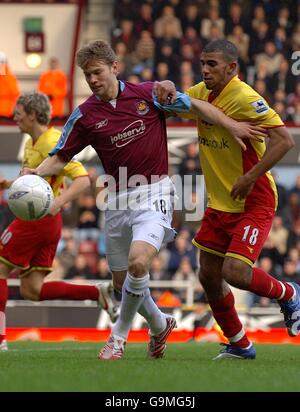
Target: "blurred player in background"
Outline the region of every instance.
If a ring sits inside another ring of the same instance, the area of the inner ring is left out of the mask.
[[[43,176],[57,174],[72,157],[90,144],[96,151],[103,165],[105,171],[115,183],[108,195],[108,208],[106,212],[106,252],[116,290],[122,291],[120,316],[107,343],[98,355],[101,360],[116,360],[122,358],[129,331],[134,317],[137,311],[147,320],[150,328],[150,342],[148,348],[148,356],[152,358],[163,357],[166,347],[166,339],[176,325],[175,319],[162,313],[151,298],[149,288],[149,268],[154,257],[158,252],[163,242],[173,240],[175,233],[171,226],[172,212],[173,185],[168,175],[168,158],[165,113],[158,109],[153,97],[154,82],[134,84],[117,80],[118,68],[115,53],[105,41],[95,41],[83,47],[77,54],[77,62],[83,71],[87,82],[93,94],[73,112],[66,124],[59,142],[51,152],[50,157],[34,170],[25,168],[22,174],[33,173]],[[207,102],[200,102],[180,93],[175,93],[170,97],[178,111],[189,111],[192,107],[207,121],[223,124],[234,134],[235,138],[252,137],[263,129],[235,122]],[[125,210],[114,210],[110,206],[114,198],[121,203],[128,195],[136,200],[139,196],[144,199],[136,208],[128,206]],[[120,166],[126,167],[126,177],[121,176]]]
[[[68,82],[67,77],[63,70],[60,68],[58,58],[52,57],[49,61],[49,69],[41,74],[38,84],[37,89],[41,92],[48,96],[51,104],[52,110],[52,118],[60,118],[64,116],[64,106],[65,100],[67,93],[67,84]]]
[[[229,285],[272,299],[277,299],[282,310],[289,335],[296,336],[300,331],[300,288],[297,284],[278,281],[260,268],[252,267],[258,257],[270,230],[277,204],[277,194],[275,182],[269,170],[281,159],[294,144],[293,140],[279,116],[268,105],[260,95],[238,77],[238,51],[235,45],[225,39],[209,42],[204,48],[201,57],[203,81],[187,90],[186,94],[193,98],[208,101],[236,120],[253,122],[267,129],[270,140],[267,148],[264,141],[247,140],[240,146],[223,127],[205,122],[197,117],[200,158],[208,194],[208,206],[199,231],[192,242],[200,249],[200,269],[199,278],[204,288],[215,319],[230,342],[215,359],[231,358],[254,359],[256,355],[255,349],[245,333],[234,306],[234,298]],[[166,94],[174,92],[175,88],[166,89],[165,85],[160,85],[160,93]],[[193,117],[185,114],[184,117]]]
[[[5,339],[5,311],[8,294],[7,279],[12,269],[19,269],[21,283],[20,288],[21,295],[26,299],[36,301],[60,299],[77,300],[83,300],[88,299],[96,301],[109,312],[112,322],[117,318],[111,301],[107,295],[107,287],[100,284],[96,286],[90,285],[75,285],[59,281],[44,282],[45,276],[52,270],[51,266],[56,252],[57,245],[61,235],[62,220],[60,210],[65,203],[78,197],[90,184],[87,172],[80,162],[72,160],[58,174],[47,179],[51,185],[56,198],[49,214],[40,220],[34,221],[26,221],[16,218],[4,231],[0,239],[0,349],[5,350],[7,346]],[[43,93],[33,93],[19,96],[16,104],[14,118],[22,133],[28,133],[31,138],[26,142],[23,163],[23,167],[37,167],[47,156],[49,151],[57,142],[61,134],[60,131],[48,126],[50,119],[51,107],[48,99]],[[0,190],[9,188],[12,182],[0,178]],[[65,176],[71,179],[72,183],[66,190],[62,190]]]

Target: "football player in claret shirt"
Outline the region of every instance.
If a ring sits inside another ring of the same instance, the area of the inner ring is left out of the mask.
[[[96,286],[90,285],[76,285],[58,281],[49,281],[44,283],[45,276],[52,270],[51,266],[56,252],[57,244],[60,239],[62,222],[60,208],[67,202],[79,196],[90,184],[87,172],[80,162],[72,159],[59,173],[48,178],[54,193],[55,199],[53,206],[48,215],[36,221],[26,221],[16,218],[6,229],[0,238],[0,350],[5,350],[7,346],[5,339],[5,311],[8,294],[7,279],[13,268],[19,269],[21,285],[20,290],[24,298],[36,301],[60,299],[77,300],[84,300],[88,299],[96,301],[109,312],[112,321],[116,321],[116,308],[108,296],[107,285],[101,284]],[[37,167],[48,155],[49,150],[57,143],[61,134],[60,131],[48,126],[50,119],[51,107],[47,96],[41,93],[22,94],[18,99],[15,109],[14,119],[21,131],[30,135],[30,139],[26,142],[23,161],[23,167]],[[0,185],[0,190],[11,187],[11,182],[1,178]],[[72,183],[66,190],[62,191],[65,176],[71,179]]]
[[[216,359],[231,358],[254,359],[256,355],[255,348],[247,337],[234,306],[234,298],[229,285],[272,299],[277,299],[282,310],[289,335],[296,336],[300,331],[300,288],[297,284],[281,282],[259,268],[252,266],[258,257],[270,230],[277,205],[277,195],[276,186],[269,170],[277,163],[294,144],[293,140],[279,116],[256,91],[238,78],[238,51],[235,45],[225,39],[209,42],[203,49],[201,58],[203,81],[187,90],[186,94],[193,98],[207,101],[219,108],[227,115],[239,121],[250,121],[267,129],[270,140],[267,147],[264,140],[245,140],[240,144],[221,126],[204,121],[196,116],[198,128],[200,160],[207,188],[208,204],[200,229],[192,242],[200,249],[200,270],[199,277],[205,291],[214,316],[229,342]],[[166,85],[159,85],[161,94],[173,92],[174,88],[166,88]],[[194,117],[190,114],[181,114],[185,117]]]
[[[171,241],[175,236],[171,225],[174,190],[173,184],[168,175],[168,158],[165,116],[155,96],[154,82],[145,82],[138,85],[117,80],[118,67],[115,54],[107,42],[99,40],[82,47],[77,54],[77,61],[93,94],[85,102],[75,109],[66,124],[59,142],[50,153],[50,157],[34,170],[24,168],[23,173],[34,173],[44,176],[58,173],[73,156],[89,144],[95,149],[103,165],[106,174],[110,176],[115,184],[115,192],[110,188],[105,219],[106,243],[106,254],[113,277],[114,287],[122,293],[120,316],[107,343],[97,356],[102,360],[116,360],[122,358],[126,342],[133,318],[138,311],[147,321],[150,328],[150,342],[148,348],[148,356],[152,358],[161,358],[165,352],[167,338],[176,325],[175,319],[162,313],[151,298],[149,288],[149,270],[152,260],[159,250],[163,241]],[[176,91],[169,99],[176,111],[190,111],[191,107],[208,122],[222,124],[227,127],[238,141],[244,137],[254,138],[259,133],[264,133],[264,129],[244,123],[240,124],[229,118],[209,103],[196,100]],[[118,198],[116,204],[122,203],[127,196],[133,199],[142,199],[138,206],[131,204],[126,208],[117,211],[113,206],[113,199]],[[126,178],[120,173],[126,168]],[[160,95],[159,99],[163,99],[169,96]]]

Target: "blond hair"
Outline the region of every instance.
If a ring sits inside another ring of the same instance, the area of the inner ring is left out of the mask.
[[[36,118],[39,124],[43,125],[47,125],[50,121],[51,117],[51,105],[49,99],[45,94],[38,92],[31,93],[25,93],[19,96],[16,103],[21,105],[24,107],[24,111],[28,114],[34,113],[36,114]]]

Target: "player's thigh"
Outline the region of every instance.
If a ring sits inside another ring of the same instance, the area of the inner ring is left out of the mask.
[[[32,230],[31,222],[24,221],[16,218],[5,230],[2,234],[0,240],[0,260],[4,263],[11,264],[12,267],[16,267],[22,269],[30,267],[30,261],[36,250],[40,244],[37,233]]]
[[[132,232],[130,227],[129,222],[124,212],[120,211],[115,211],[107,210],[105,216],[105,232],[106,254],[107,259],[111,272],[120,272],[127,271],[128,267],[128,257],[130,246],[132,239]]]
[[[258,207],[240,214],[240,218],[228,225],[232,235],[231,242],[226,253],[226,257],[234,258],[242,261],[251,267],[258,258],[270,231],[274,216],[274,209]]]
[[[0,279],[6,279],[8,278],[10,273],[13,268],[9,266],[3,262],[0,261]]]

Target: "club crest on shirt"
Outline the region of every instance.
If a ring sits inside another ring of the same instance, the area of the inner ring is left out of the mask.
[[[270,109],[269,108],[265,102],[261,99],[251,103],[251,104],[254,109],[256,113],[261,114],[266,112]]]
[[[137,102],[135,106],[136,106],[136,110],[138,114],[142,115],[146,115],[144,114],[148,113],[149,109],[150,109],[147,103],[145,102],[147,101],[142,100],[138,102]]]

